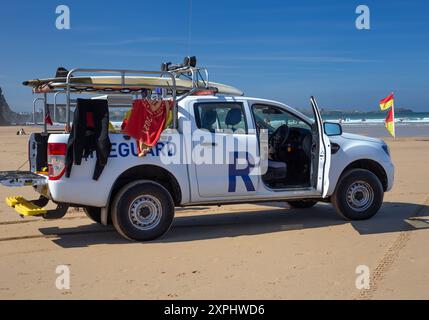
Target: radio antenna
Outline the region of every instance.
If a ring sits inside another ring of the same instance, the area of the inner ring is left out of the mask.
[[[188,40],[187,49],[187,53],[188,57],[190,54],[191,44],[192,26],[192,17],[193,5],[192,0],[189,0],[189,7],[188,24]]]

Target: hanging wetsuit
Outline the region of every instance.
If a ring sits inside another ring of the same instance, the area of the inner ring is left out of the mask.
[[[107,162],[111,149],[111,145],[108,133],[109,123],[109,117],[108,102],[104,100],[77,99],[77,105],[74,114],[73,124],[67,145],[66,160],[66,177],[70,177],[70,175],[73,163],[77,165],[81,164],[82,157],[86,158],[95,151],[96,153],[96,163],[93,175],[93,180],[98,180]]]

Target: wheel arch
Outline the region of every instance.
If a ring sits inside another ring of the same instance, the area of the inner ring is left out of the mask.
[[[124,186],[129,183],[136,180],[146,180],[153,181],[161,185],[168,190],[173,200],[175,205],[179,205],[182,200],[182,192],[180,186],[177,179],[171,172],[166,169],[156,165],[146,164],[148,165],[140,165],[132,167],[128,169],[118,176],[113,185],[109,197],[109,207],[115,194]]]
[[[352,162],[345,167],[341,173],[339,177],[339,179],[348,171],[352,169],[365,169],[375,174],[380,181],[383,187],[383,191],[386,191],[388,187],[388,179],[387,174],[385,170],[381,164],[374,160],[368,159],[360,159]]]

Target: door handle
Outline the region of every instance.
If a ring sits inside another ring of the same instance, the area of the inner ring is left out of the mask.
[[[208,142],[204,143],[201,143],[201,146],[208,147],[213,147],[217,146],[217,143],[213,142]]]

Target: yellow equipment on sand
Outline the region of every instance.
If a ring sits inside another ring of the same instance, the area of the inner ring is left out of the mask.
[[[17,211],[20,215],[25,216],[39,216],[47,213],[47,210],[38,206],[22,197],[23,196],[17,196],[13,197],[7,197],[5,200],[6,204],[11,207],[14,207],[15,211]]]

